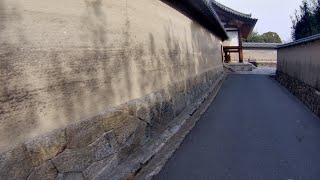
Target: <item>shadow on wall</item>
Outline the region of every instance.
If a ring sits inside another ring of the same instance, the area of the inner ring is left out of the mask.
[[[64,126],[69,123],[80,119],[79,110],[88,112],[96,106],[87,102],[89,92],[94,93],[98,92],[101,83],[107,87],[111,87],[111,80],[106,69],[109,57],[105,50],[107,40],[106,25],[106,16],[102,9],[102,0],[85,0],[86,10],[82,20],[83,26],[87,27],[85,34],[86,37],[80,37],[80,39],[87,38],[93,47],[75,50],[65,49],[66,50],[52,49],[48,50],[38,49],[30,51],[24,49],[24,45],[28,45],[22,26],[17,26],[17,24],[22,24],[23,20],[20,14],[22,10],[18,3],[5,1],[0,1],[0,45],[0,104],[0,147],[3,147],[26,138],[36,136],[53,129]],[[111,104],[113,95],[111,89],[106,93]],[[97,76],[102,67],[103,81]],[[40,118],[51,116],[47,119]]]
[[[191,23],[191,35],[185,28],[183,36],[174,31],[174,24],[170,21],[164,26],[165,40],[166,47],[157,47],[157,37],[151,32],[144,37],[148,42],[135,41],[132,35],[130,15],[128,11],[123,12],[125,22],[122,31],[115,35],[122,37],[119,43],[108,39],[108,35],[114,35],[109,30],[107,13],[103,7],[106,2],[102,0],[84,0],[85,11],[80,20],[83,33],[79,36],[80,42],[86,42],[89,46],[76,48],[70,47],[62,49],[55,48],[49,49],[24,50],[9,42],[0,42],[4,46],[0,47],[0,86],[0,139],[0,148],[21,140],[39,135],[55,129],[105,111],[106,109],[133,99],[147,95],[156,89],[164,88],[176,81],[184,81],[184,89],[188,88],[187,78],[211,70],[219,60],[215,60],[215,52],[210,45],[214,45],[218,40],[203,29],[196,23]],[[11,26],[23,20],[19,13],[18,6],[10,9],[5,5],[4,1],[0,1],[0,38],[4,37],[7,32],[12,32],[17,37],[16,44],[27,44],[22,27]],[[11,27],[9,31],[4,30]],[[217,58],[221,57],[219,52]]]
[[[36,98],[36,94],[28,90],[26,86],[17,87],[16,84],[26,81],[27,74],[23,69],[24,67],[22,61],[21,56],[17,55],[24,51],[21,47],[28,43],[24,33],[23,27],[17,27],[16,25],[21,23],[23,19],[22,15],[20,14],[21,8],[18,3],[2,0],[0,3],[0,139],[0,148],[17,140],[17,135],[22,134],[29,134],[36,123],[37,116],[35,110],[33,102]],[[27,122],[22,120],[26,115],[31,120]],[[19,117],[19,120],[14,120],[11,116]],[[13,34],[15,38],[12,38]]]
[[[90,102],[91,94],[97,94],[102,86],[111,86],[111,77],[107,75],[107,64],[109,57],[105,50],[107,39],[107,27],[106,16],[102,8],[102,0],[84,0],[85,10],[81,20],[83,30],[83,34],[79,37],[81,41],[86,41],[91,47],[81,47],[76,49],[72,48],[64,49],[55,49],[44,52],[40,50],[35,53],[44,54],[46,57],[41,60],[45,62],[47,68],[41,68],[38,73],[40,79],[44,78],[46,84],[44,90],[38,93],[45,94],[49,99],[45,103],[44,113],[40,112],[37,121],[37,126],[33,128],[33,132],[29,135],[35,136],[66,125],[84,118],[81,114],[88,114],[96,108],[100,108],[98,104],[93,104]],[[108,100],[112,101],[113,94],[111,90],[104,93],[108,94]],[[99,73],[105,76],[99,77]],[[41,118],[50,117],[45,120]]]

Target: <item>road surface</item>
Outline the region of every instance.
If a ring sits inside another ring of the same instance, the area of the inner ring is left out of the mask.
[[[233,74],[228,77],[221,89],[215,100],[193,129],[173,156],[167,163],[162,170],[154,179],[161,180],[216,179],[230,179],[257,180],[261,179],[274,180],[278,179],[285,180],[307,180],[311,179],[320,180],[320,119],[303,105],[302,103],[286,90],[269,77],[262,75],[253,75]]]

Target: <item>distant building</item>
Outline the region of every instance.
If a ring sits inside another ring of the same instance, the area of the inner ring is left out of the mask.
[[[237,59],[239,62],[243,62],[244,57],[243,52],[243,47],[242,38],[246,38],[250,35],[254,28],[258,20],[258,19],[253,18],[252,19],[251,14],[245,14],[232,9],[221,4],[214,0],[211,0],[211,4],[213,8],[219,17],[222,22],[229,37],[229,39],[223,42],[224,56],[226,60],[231,60],[231,57],[236,57],[235,53],[236,55],[237,53]]]
[[[243,44],[243,57],[244,61],[253,62],[255,62],[261,65],[275,65],[277,62],[277,50],[276,48],[280,45],[282,44],[278,43],[256,43],[246,42],[244,43]]]

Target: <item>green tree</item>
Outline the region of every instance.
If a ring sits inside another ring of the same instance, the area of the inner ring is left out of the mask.
[[[255,32],[252,32],[250,36],[246,39],[245,38],[245,42],[263,42],[258,32],[254,31]]]
[[[262,33],[261,38],[262,38],[264,42],[269,43],[282,43],[282,41],[280,37],[277,33],[273,32],[268,32],[263,34]]]
[[[320,0],[314,1],[313,2],[309,0],[304,0],[300,6],[300,11],[296,11],[294,17],[292,20],[293,24],[292,29],[292,38],[296,40],[303,38],[320,33]]]
[[[282,41],[280,37],[277,33],[273,32],[268,32],[264,33],[261,35],[257,32],[253,31],[255,32],[252,32],[250,36],[246,39],[243,41],[248,42],[256,42],[273,43],[282,43]]]
[[[314,14],[316,15],[314,15],[315,17],[315,22],[317,26],[316,28],[318,33],[320,33],[320,0],[318,0],[316,6]]]

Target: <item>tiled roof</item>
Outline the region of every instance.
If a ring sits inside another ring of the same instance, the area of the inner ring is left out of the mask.
[[[195,4],[198,4],[199,1],[204,3],[203,4],[208,8],[208,9],[207,13],[206,13],[209,18],[212,18],[212,16],[223,30],[225,34],[227,39],[229,38],[225,29],[219,17],[216,12],[212,6],[210,2],[210,0],[192,0],[190,1],[195,2]],[[206,8],[200,8],[203,12],[207,12],[204,9]]]
[[[170,1],[163,1],[179,11],[183,13],[187,16],[200,24],[206,28],[210,31],[221,37],[222,41],[228,39],[228,36],[224,27],[219,17],[213,8],[210,2],[212,0],[174,0]]]
[[[283,44],[277,47],[278,49],[288,47],[302,44],[318,40],[320,40],[320,34],[318,34],[305,38],[301,39],[291,42],[292,43]]]
[[[222,9],[225,11],[230,13],[244,18],[256,20],[257,19],[252,18],[252,15],[250,14],[240,13],[242,12],[237,11],[226,6],[222,4],[221,4],[215,0],[210,0],[213,4]]]
[[[247,42],[243,42],[243,47],[246,48],[274,48],[274,49],[278,47],[278,46],[282,44],[280,43],[263,43]]]

